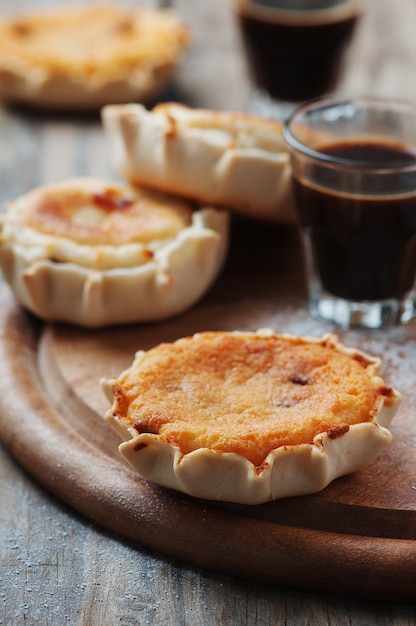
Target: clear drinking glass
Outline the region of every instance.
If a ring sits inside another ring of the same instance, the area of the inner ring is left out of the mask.
[[[300,102],[334,92],[341,75],[347,51],[363,8],[363,0],[234,0],[234,6],[250,75],[254,86],[249,108],[252,113],[285,120]]]
[[[284,135],[291,154],[293,177],[299,221],[304,245],[310,309],[313,316],[332,322],[342,327],[386,328],[413,319],[416,313],[415,271],[416,267],[416,108],[410,104],[368,99],[346,100],[320,99],[300,107],[285,124]]]

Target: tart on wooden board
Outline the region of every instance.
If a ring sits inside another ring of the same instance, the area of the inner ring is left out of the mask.
[[[257,504],[290,496],[310,494],[321,490],[337,477],[353,472],[371,463],[390,442],[391,434],[388,428],[401,400],[400,394],[385,384],[378,374],[382,361],[357,350],[346,348],[334,335],[328,334],[319,339],[276,334],[271,329],[261,329],[256,332],[204,332],[169,343],[162,343],[147,351],[138,351],[132,365],[117,377],[102,379],[103,390],[112,405],[105,417],[124,441],[119,448],[121,454],[144,479],[202,498],[249,504]]]

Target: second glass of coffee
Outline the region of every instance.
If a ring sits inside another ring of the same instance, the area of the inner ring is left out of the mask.
[[[249,108],[252,113],[279,119],[286,119],[299,103],[334,92],[342,74],[346,54],[358,21],[363,9],[363,0],[234,0],[234,4],[249,72],[254,86]]]

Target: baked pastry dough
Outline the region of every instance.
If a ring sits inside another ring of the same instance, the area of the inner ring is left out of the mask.
[[[290,160],[282,136],[282,127],[279,122],[259,118],[242,113],[193,109],[177,103],[162,103],[150,111],[137,104],[107,106],[102,109],[103,126],[108,136],[116,170],[122,177],[135,182],[202,201],[222,205],[249,216],[285,223],[295,222],[295,212],[292,194]]]
[[[275,334],[270,328],[255,332],[205,332],[160,345],[146,352],[137,351],[133,364],[116,379],[102,379],[102,387],[112,406],[105,417],[124,441],[119,448],[121,454],[141,476],[151,481],[202,498],[254,504],[280,498],[317,492],[339,476],[355,471],[371,462],[392,439],[387,429],[401,400],[399,393],[386,385],[378,375],[382,361],[356,350],[347,348],[331,333],[317,339]]]
[[[57,109],[97,109],[108,103],[131,102],[154,102],[171,77],[190,41],[190,32],[172,12],[122,6],[112,4],[50,8],[46,10],[9,17],[3,17],[0,21],[0,97],[9,101]]]
[[[0,223],[0,265],[4,275],[20,303],[41,318],[95,327],[113,324],[162,319],[182,311],[197,301],[212,283],[223,263],[228,242],[228,216],[225,211],[207,207],[193,207],[189,202],[167,195],[91,178],[76,178],[59,183],[38,187],[8,204]]]

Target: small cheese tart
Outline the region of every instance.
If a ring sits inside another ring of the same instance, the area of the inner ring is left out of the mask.
[[[290,158],[282,136],[282,126],[280,122],[268,120],[243,113],[190,108],[176,103],[160,103],[150,111],[138,104],[110,105],[102,109],[103,126],[108,137],[116,170],[125,179],[173,193],[178,193],[200,201],[223,205],[247,216],[284,223],[296,222],[291,181]]]
[[[204,332],[169,343],[163,343],[147,351],[138,351],[132,365],[116,378],[103,378],[101,384],[105,395],[112,404],[105,417],[123,440],[119,452],[144,479],[197,497],[252,505],[285,497],[309,494],[321,490],[337,477],[353,472],[372,462],[392,439],[388,428],[401,400],[400,394],[385,384],[378,375],[381,360],[343,345],[335,335],[327,334],[319,338],[278,335],[268,328],[253,332]]]
[[[56,109],[98,109],[105,104],[136,101],[143,102],[154,102],[171,77],[190,42],[190,31],[171,11],[146,9],[114,4],[57,7],[0,18],[0,97],[8,101]]]
[[[98,179],[85,177],[39,187],[8,203],[0,220],[0,266],[17,299],[22,305],[41,318],[92,327],[163,319],[187,309],[202,296],[214,280],[224,261],[228,240],[228,213],[212,207],[194,206],[190,202],[164,194]]]

